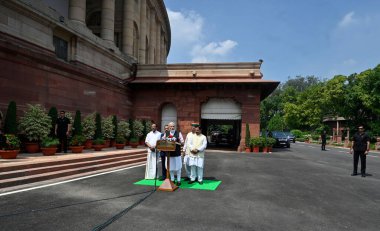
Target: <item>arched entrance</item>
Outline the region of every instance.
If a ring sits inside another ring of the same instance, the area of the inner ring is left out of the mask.
[[[162,114],[161,112],[162,117],[161,122],[161,131],[164,131],[164,126],[171,122],[177,123],[177,112],[176,107],[172,104],[168,103],[170,104],[165,104],[162,108]]]
[[[228,98],[212,98],[201,106],[201,123],[203,127],[203,133],[207,136],[209,145],[211,147],[224,148],[235,148],[239,145],[240,141],[241,125],[241,118],[242,114],[241,105],[232,99]]]

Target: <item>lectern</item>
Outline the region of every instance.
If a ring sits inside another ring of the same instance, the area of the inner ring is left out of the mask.
[[[176,150],[176,142],[174,141],[162,140],[158,140],[156,144],[156,148],[158,151],[162,151],[166,152],[167,169],[166,174],[166,178],[159,188],[157,189],[160,191],[167,191],[172,192],[179,188],[170,180],[170,153]]]

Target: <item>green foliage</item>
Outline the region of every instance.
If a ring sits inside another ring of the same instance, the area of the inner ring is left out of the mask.
[[[28,140],[33,142],[34,141],[39,141],[48,136],[49,133],[52,125],[50,116],[47,115],[44,108],[40,105],[39,104],[35,105],[31,105],[29,103],[27,106],[27,110],[24,115],[20,120],[20,129],[25,135]]]
[[[17,114],[16,116],[17,108],[16,103],[13,101],[11,101],[8,106],[7,112],[4,123],[4,133],[11,134],[17,134]]]
[[[138,138],[142,137],[143,135],[143,131],[144,127],[141,121],[137,119],[135,120],[133,120],[133,124],[132,127],[133,125],[134,136]]]
[[[250,142],[251,138],[250,133],[249,125],[250,124],[246,123],[246,130],[245,145],[246,147],[250,147],[251,146]]]
[[[73,146],[81,146],[85,143],[86,139],[86,137],[85,136],[80,134],[77,134],[73,136],[70,141],[70,145]]]
[[[96,128],[94,138],[96,139],[103,138],[102,129],[102,121],[101,117],[99,113],[96,113],[95,122],[95,126]]]
[[[89,139],[89,140],[94,138],[96,128],[95,121],[95,113],[93,113],[88,115],[84,118],[84,120],[82,126],[82,134],[87,138],[85,139]]]
[[[97,139],[93,140],[93,144],[96,145],[104,145],[105,144],[105,140],[102,138],[95,138]]]
[[[303,132],[301,130],[295,129],[290,131],[292,132],[291,133],[297,138],[301,138],[303,136]]]
[[[267,137],[269,138],[265,138],[267,139],[266,144],[267,142],[267,146],[272,147],[273,147],[274,144],[275,146],[276,140],[275,138]]]
[[[117,116],[115,115],[112,116],[112,121],[114,129],[113,132],[114,132],[113,137],[117,137],[118,133],[118,123]]]
[[[262,144],[262,138],[260,137],[252,137],[250,141],[251,146],[254,147],[261,146]]]
[[[123,120],[121,120],[120,122],[119,120],[118,127],[118,135],[116,136],[122,136],[126,138],[128,138],[129,137],[131,133],[129,123]]]
[[[133,121],[134,120],[130,119],[129,118],[128,123],[130,127],[129,127],[131,132],[130,135],[130,137],[135,137],[135,134],[133,126]]]
[[[151,130],[152,122],[149,120],[143,120],[143,123],[142,121],[144,128],[142,137],[146,137],[146,136]]]
[[[107,117],[102,119],[101,123],[102,134],[105,139],[110,139],[114,138],[114,131],[113,116],[109,116]]]
[[[73,127],[73,136],[78,135],[82,135],[83,131],[81,120],[81,112],[78,110],[77,109],[75,116]]]
[[[1,149],[4,150],[18,150],[20,147],[20,141],[18,137],[16,135],[12,134],[5,134],[5,141],[2,145]]]
[[[285,122],[283,118],[283,117],[278,114],[275,114],[270,120],[267,127],[269,131],[283,131],[285,128]]]
[[[49,135],[51,137],[55,137],[55,128],[58,116],[58,112],[56,107],[51,107],[49,110],[48,115],[50,116],[51,120],[51,127]]]
[[[55,146],[59,145],[59,140],[56,138],[50,137],[46,136],[48,137],[44,137],[41,142],[41,146],[44,147],[57,147]]]
[[[139,139],[136,137],[131,137],[129,141],[131,142],[129,143],[135,143],[139,142]]]
[[[116,136],[115,142],[118,144],[125,144],[126,140],[124,136],[120,135]]]

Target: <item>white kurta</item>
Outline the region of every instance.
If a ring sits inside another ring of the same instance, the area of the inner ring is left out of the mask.
[[[191,140],[189,144],[190,148],[190,151],[193,150],[197,149],[199,152],[196,154],[194,154],[190,152],[189,159],[188,161],[190,166],[196,166],[202,168],[203,168],[204,164],[204,152],[207,146],[207,137],[202,134],[198,134],[200,135],[193,135]]]
[[[147,158],[145,175],[145,179],[154,179],[156,176],[156,157],[157,157],[155,152],[152,152],[148,147],[147,152],[148,150]],[[147,143],[152,147],[154,148],[156,145],[157,140],[160,140],[161,133],[157,131],[153,133],[152,131],[149,133],[148,133],[146,138],[145,141]]]
[[[189,132],[186,137],[183,149],[185,153],[184,159],[183,161],[185,165],[189,165],[189,161],[190,149],[190,144],[192,137],[195,133]]]

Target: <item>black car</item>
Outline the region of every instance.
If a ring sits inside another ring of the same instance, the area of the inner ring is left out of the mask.
[[[290,141],[291,142],[295,143],[295,135],[294,135],[290,132],[284,132],[286,136],[287,134],[287,136]]]
[[[286,134],[284,132],[280,131],[273,131],[272,133],[272,137],[276,139],[276,144],[273,146],[278,147],[285,147],[290,148],[290,140]]]

